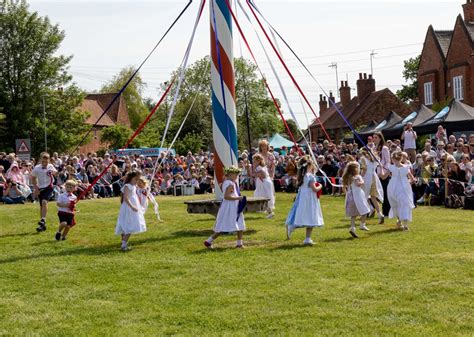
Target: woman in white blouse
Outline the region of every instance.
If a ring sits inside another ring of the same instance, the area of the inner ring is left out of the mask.
[[[373,140],[375,145],[374,149],[375,155],[380,159],[380,164],[377,169],[377,173],[380,179],[382,186],[384,194],[384,199],[382,207],[382,211],[384,216],[388,216],[390,209],[390,205],[388,200],[387,191],[388,184],[390,180],[390,177],[385,177],[388,167],[391,163],[390,153],[389,149],[385,144],[385,138],[381,132],[377,132],[373,134]]]

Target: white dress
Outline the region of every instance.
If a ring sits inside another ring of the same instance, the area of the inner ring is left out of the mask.
[[[361,161],[365,161],[364,162],[366,169],[366,171],[363,177],[364,183],[364,191],[367,199],[370,199],[371,195],[372,186],[375,181],[375,187],[377,194],[376,198],[383,203],[384,199],[383,187],[379,178],[377,174],[377,168],[379,164],[376,162],[372,162],[366,158],[362,158]]]
[[[314,174],[307,173],[304,178],[303,184],[300,187],[296,199],[288,216],[285,224],[291,227],[320,227],[324,225],[323,217],[320,202],[315,192],[310,188],[316,181]]]
[[[254,197],[260,197],[269,199],[268,204],[268,209],[274,210],[275,206],[275,197],[274,186],[272,180],[269,175],[268,171],[266,167],[258,166],[256,169],[256,173],[264,172],[265,178],[263,179],[256,177],[256,188],[254,192]]]
[[[219,233],[228,233],[245,230],[245,224],[244,215],[241,213],[237,221],[239,200],[228,200],[224,199],[220,207],[217,215],[215,227],[214,228],[214,232]],[[230,186],[234,185],[234,190],[231,196],[238,197],[239,195],[236,186],[235,182],[229,180],[225,180],[222,185],[222,190],[225,195],[225,192]]]
[[[143,209],[140,203],[136,187],[130,184],[126,184],[121,188],[122,194],[127,194],[129,198],[131,204],[139,210],[135,213],[125,201],[121,205],[115,231],[116,235],[126,234],[141,233],[146,231],[146,225],[144,217]]]
[[[137,192],[140,204],[142,208],[143,214],[146,214],[149,204],[150,200],[154,207],[154,212],[158,219],[159,220],[161,220],[159,213],[159,206],[154,197],[147,188],[143,189],[137,187]]]
[[[390,218],[398,217],[402,221],[412,221],[412,209],[415,207],[413,201],[413,192],[408,178],[409,170],[410,170],[409,166],[404,166],[398,167],[394,165],[389,165],[388,168],[392,174],[387,190],[388,199],[391,207],[389,215]]]
[[[360,175],[356,175],[351,184],[347,189],[345,204],[346,212],[346,216],[350,217],[357,216],[361,216],[370,213],[370,207],[367,201],[366,195],[362,187],[357,186],[356,182],[364,181]]]

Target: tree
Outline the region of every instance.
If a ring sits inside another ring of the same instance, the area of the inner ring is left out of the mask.
[[[285,120],[287,121],[288,127],[295,138],[297,141],[299,137],[300,139],[300,132],[298,131],[298,127],[296,122],[292,119]],[[289,131],[285,129],[284,131],[287,136],[290,137]]]
[[[246,101],[250,114],[250,122],[251,138],[255,141],[262,136],[269,135],[282,130],[282,124],[279,120],[273,103],[268,96],[262,79],[258,78],[255,65],[243,58],[234,59],[236,82],[237,124],[239,148],[247,148],[247,126],[245,113]],[[182,130],[178,140],[184,140],[187,134],[192,133],[198,135],[203,144],[208,145],[212,143],[212,116],[209,56],[197,61],[186,70],[185,75],[176,109],[166,138],[168,143],[173,139],[192,103],[196,97],[196,101]],[[164,129],[169,109],[169,104],[175,92],[175,87],[170,92],[168,99],[160,108],[157,113],[156,121],[149,127],[153,128]],[[179,69],[174,72],[174,76],[178,73]]]
[[[178,154],[185,154],[189,151],[196,153],[200,150],[203,149],[203,143],[200,134],[192,132],[193,133],[187,133],[181,140],[176,143],[175,148]]]
[[[65,90],[61,96],[57,91],[58,87],[64,87],[70,82],[71,76],[65,70],[72,57],[60,55],[57,52],[65,36],[64,32],[56,25],[51,24],[47,17],[40,17],[37,12],[30,12],[26,1],[4,0],[0,22],[0,107],[5,116],[6,131],[0,134],[0,148],[11,151],[14,147],[15,138],[28,137],[32,139],[33,151],[37,155],[44,147],[43,102],[43,96],[47,105],[48,123],[47,128],[51,131],[48,136],[48,143],[53,151],[62,151],[68,149],[78,142],[83,133],[83,122],[88,114],[76,111],[76,107],[82,96],[82,92],[75,86]],[[68,129],[58,129],[53,123],[60,123]]]
[[[417,76],[421,58],[421,55],[404,61],[404,65],[403,76],[406,82],[412,81],[406,85],[402,85],[402,89],[398,90],[396,94],[401,100],[407,103],[410,103],[416,99],[418,94],[418,85]]]
[[[123,96],[126,103],[132,128],[136,129],[149,112],[147,105],[148,102],[144,101],[142,97],[143,91],[147,85],[141,80],[140,74],[136,74],[134,78],[123,92]],[[123,69],[107,84],[102,87],[100,91],[102,93],[118,93],[136,70],[134,67],[130,66]]]

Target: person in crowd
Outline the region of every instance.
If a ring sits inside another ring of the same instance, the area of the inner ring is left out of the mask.
[[[267,218],[270,219],[274,217],[275,199],[273,182],[272,181],[265,163],[264,157],[259,153],[253,156],[253,162],[255,166],[255,175],[256,183],[255,181],[256,188],[254,194],[255,197],[268,198],[266,214],[267,212]]]
[[[15,182],[11,179],[7,178],[3,188],[3,195],[2,199],[5,204],[24,204],[26,199],[23,195],[18,183]]]
[[[0,197],[1,195],[3,199],[3,192],[6,186],[7,180],[4,174],[4,168],[1,164],[0,166]]]
[[[237,233],[237,239],[236,248],[244,248],[243,237],[243,233],[245,229],[245,224],[244,215],[239,213],[239,202],[245,198],[240,195],[238,184],[238,178],[240,171],[240,169],[234,166],[225,168],[225,180],[222,185],[222,190],[224,194],[224,198],[218,212],[214,229],[214,233],[208,239],[204,241],[204,246],[209,249],[213,249],[213,242],[223,233]]]
[[[405,127],[405,129],[401,136],[401,140],[404,142],[403,146],[403,150],[408,154],[412,163],[415,161],[416,157],[416,146],[417,134],[413,129],[413,125],[410,121]]]
[[[463,155],[464,155],[463,147],[464,147],[463,143],[462,142],[458,142],[455,144],[456,150],[457,151],[454,151],[453,155],[456,161],[456,162],[460,163]]]
[[[71,228],[76,225],[75,216],[75,207],[77,199],[76,195],[74,193],[76,189],[77,185],[76,181],[72,180],[65,181],[65,192],[59,195],[57,202],[58,210],[59,225],[58,230],[55,235],[55,239],[58,241],[62,240],[66,240],[68,234]]]
[[[128,242],[132,234],[145,232],[147,229],[142,207],[139,200],[137,192],[137,183],[141,176],[140,171],[130,171],[127,175],[124,181],[124,185],[122,188],[121,205],[119,214],[116,225],[115,234],[121,236],[121,250],[126,251],[130,249]]]
[[[306,236],[303,244],[311,246],[315,244],[312,238],[313,227],[322,227],[324,224],[323,216],[318,194],[322,191],[322,185],[316,182],[316,178],[314,175],[315,165],[308,156],[305,156],[300,159],[298,163],[298,175],[297,179],[298,183],[298,193],[291,210],[286,219],[287,239],[289,240],[293,231],[297,228],[306,228]]]
[[[35,166],[31,174],[32,179],[32,183],[34,187],[35,191],[35,195],[38,197],[40,206],[40,220],[38,223],[37,232],[43,232],[47,230],[46,224],[46,220],[48,208],[48,203],[51,199],[53,195],[54,191],[53,185],[54,181],[54,177],[58,172],[54,166],[50,162],[50,157],[48,153],[45,152],[40,155],[41,161],[39,165]]]
[[[442,125],[439,125],[437,131],[436,135],[435,136],[436,142],[442,142],[446,144],[448,143],[448,139],[446,130],[444,129]]]
[[[273,152],[270,148],[268,141],[264,140],[260,140],[258,144],[258,152],[262,157],[264,161],[264,165],[267,167],[268,175],[269,175],[271,180],[273,180],[275,172],[275,157]]]
[[[388,175],[391,174],[391,178],[388,187],[388,196],[391,208],[390,211],[390,218],[397,218],[397,227],[406,231],[409,231],[408,223],[412,221],[412,211],[415,206],[413,202],[412,191],[410,182],[415,180],[408,165],[404,165],[401,163],[402,159],[402,152],[399,151],[392,154],[392,158],[393,164],[388,165],[388,171],[384,174]]]
[[[370,231],[366,225],[367,216],[370,212],[370,208],[365,194],[363,189],[364,181],[360,173],[360,168],[358,162],[349,162],[345,169],[342,177],[343,185],[346,190],[345,209],[346,216],[351,218],[350,235],[354,238],[358,238],[355,225],[357,216],[360,216],[360,224],[359,228],[364,231]]]

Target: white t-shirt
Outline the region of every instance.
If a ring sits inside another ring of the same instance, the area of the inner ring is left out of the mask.
[[[57,171],[52,164],[48,164],[46,168],[45,168],[40,164],[35,166],[31,174],[32,177],[36,177],[37,179],[37,184],[40,189],[53,186],[54,179],[53,175],[57,173]]]
[[[69,194],[68,192],[63,192],[65,193],[60,194],[57,201],[58,204],[70,204],[71,201],[75,201],[78,199],[77,198],[73,193]],[[59,207],[58,205],[58,211],[60,212],[69,213],[73,213],[69,207]]]
[[[404,150],[411,149],[416,149],[416,145],[415,132],[413,131],[404,131]]]

